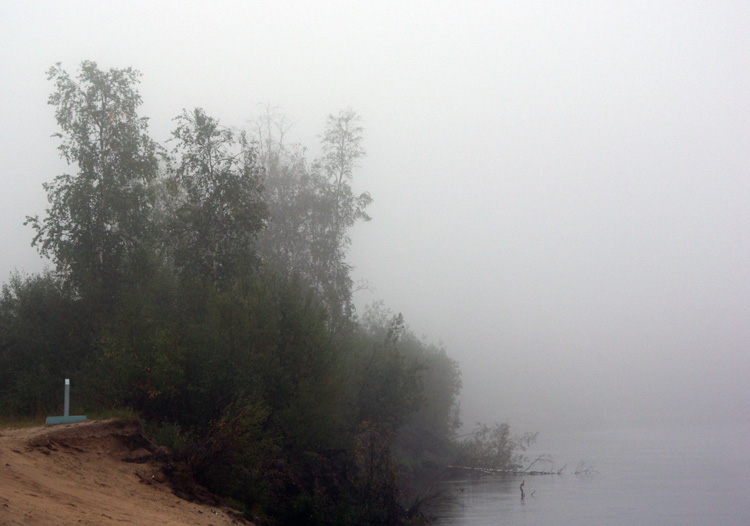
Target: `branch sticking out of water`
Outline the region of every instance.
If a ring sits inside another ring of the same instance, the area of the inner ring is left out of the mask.
[[[586,466],[585,462],[582,459],[578,464],[574,473],[575,475],[588,474],[596,473],[596,470],[591,466]]]
[[[549,473],[549,474],[553,473],[554,466],[554,462],[552,460],[551,456],[546,454],[540,455],[523,470],[523,472],[528,473],[536,473],[531,471],[531,467],[538,463],[538,462],[547,464],[551,465],[551,469],[547,471],[548,470],[543,470],[542,473]]]

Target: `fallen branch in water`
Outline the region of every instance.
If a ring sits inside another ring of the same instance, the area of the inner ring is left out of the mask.
[[[559,471],[545,471],[507,470],[493,469],[487,468],[464,466],[446,466],[446,469],[451,469],[469,471],[475,472],[487,475],[558,475],[562,473]]]
[[[543,454],[540,455],[525,469],[522,471],[527,473],[531,472],[530,469],[533,466],[538,462],[547,463],[551,464],[554,469],[554,463],[549,455]],[[553,469],[548,472],[543,470],[543,472],[552,474]]]
[[[540,455],[524,469],[496,469],[471,466],[449,465],[446,469],[469,471],[486,475],[562,475],[568,464],[564,464],[562,468],[555,470],[554,463],[549,455]],[[587,466],[584,461],[580,461],[577,466],[574,475],[590,474],[598,472],[591,466]],[[536,463],[549,463],[550,467],[547,469],[530,470]]]

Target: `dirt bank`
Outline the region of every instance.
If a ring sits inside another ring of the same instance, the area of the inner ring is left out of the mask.
[[[248,524],[226,509],[216,505],[191,502],[175,495],[210,502],[211,496],[197,486],[185,485],[175,488],[165,473],[171,469],[168,451],[156,449],[145,437],[136,421],[113,420],[23,429],[0,429],[0,525],[119,525],[223,526],[233,524]]]

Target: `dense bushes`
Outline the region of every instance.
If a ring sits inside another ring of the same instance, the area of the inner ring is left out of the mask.
[[[144,284],[123,295],[110,318],[95,317],[99,324],[91,323],[85,298],[75,296],[53,275],[14,279],[5,286],[0,304],[0,373],[7,388],[0,399],[2,413],[27,414],[58,414],[63,377],[73,378],[73,411],[84,412],[110,407],[130,406],[152,423],[152,432],[189,462],[198,478],[213,490],[244,504],[251,513],[280,513],[282,509],[322,507],[329,513],[365,514],[374,524],[393,516],[407,461],[419,463],[431,455],[435,461],[450,438],[458,385],[458,368],[444,353],[417,340],[394,318],[381,313],[380,324],[362,325],[353,322],[334,336],[328,331],[326,312],[311,292],[298,283],[256,271],[239,283],[223,290],[161,279]]]

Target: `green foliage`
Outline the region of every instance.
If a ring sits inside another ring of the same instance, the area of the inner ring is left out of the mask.
[[[327,186],[325,196],[332,214],[332,224],[324,239],[329,239],[329,245],[323,255],[323,268],[329,272],[323,281],[323,300],[327,304],[335,322],[351,315],[351,298],[352,282],[349,273],[350,269],[345,260],[351,241],[347,231],[359,220],[371,220],[365,210],[372,200],[370,194],[366,192],[355,197],[351,187],[353,172],[360,158],[366,154],[361,144],[363,140],[363,130],[360,116],[350,108],[339,112],[337,116],[329,115],[322,142],[324,155],[321,164],[326,177]]]
[[[97,409],[93,411],[87,411],[86,414],[88,420],[100,420],[117,419],[143,422],[139,414],[130,408],[124,407],[111,408]]]
[[[246,464],[258,460],[258,449],[261,442],[261,432],[270,414],[269,408],[262,401],[236,400],[225,408],[221,415],[209,424],[205,435],[189,454],[191,466],[199,473],[205,473],[216,467],[225,468],[231,465]]]
[[[88,398],[94,400],[97,405],[114,407],[129,406],[141,412],[148,418],[158,415],[160,419],[175,420],[174,406],[184,381],[182,365],[184,350],[181,345],[180,310],[178,306],[177,286],[164,269],[149,275],[143,275],[127,290],[122,293],[120,301],[107,319],[102,321],[97,328],[97,343],[95,353],[86,364],[85,375],[90,379],[87,383]]]
[[[48,70],[49,79],[54,81],[56,90],[49,98],[49,104],[55,107],[61,156],[79,169],[76,175],[63,174],[44,185],[50,205],[46,218],[28,217],[27,222],[37,231],[33,241],[43,255],[52,257],[60,274],[80,292],[97,297],[101,308],[109,305],[122,286],[123,276],[141,254],[151,236],[148,214],[151,207],[150,184],[157,175],[158,147],[147,135],[147,120],[136,115],[142,100],[136,89],[139,73],[131,69],[101,71],[94,62],[86,61],[82,64],[76,81],[58,65]]]
[[[458,396],[461,386],[460,371],[457,362],[449,358],[445,349],[418,338],[405,326],[401,315],[394,315],[380,304],[374,304],[362,316],[363,333],[372,341],[371,353],[360,356],[357,376],[363,383],[358,397],[360,418],[377,422],[393,431],[391,454],[403,469],[402,486],[403,499],[416,499],[439,474],[447,459],[452,458],[455,446],[453,437],[460,424],[458,416]]]
[[[365,324],[369,323],[367,336],[372,346],[370,351],[364,356],[357,372],[360,384],[357,396],[358,412],[358,420],[375,422],[392,430],[398,429],[423,403],[420,373],[423,369],[423,364],[417,357],[406,355],[400,345],[400,341],[405,329],[402,314],[393,316],[389,321],[379,320],[379,324],[366,319]]]
[[[275,283],[274,306],[274,333],[266,335],[274,337],[273,346],[257,359],[259,369],[264,370],[262,383],[266,386],[266,396],[274,410],[273,423],[285,431],[285,439],[288,446],[304,450],[317,450],[341,447],[339,437],[343,423],[342,410],[343,382],[341,376],[339,349],[332,340],[327,329],[327,317],[325,309],[317,302],[311,291],[300,286],[298,282],[282,280]]]
[[[93,343],[90,338],[91,325],[87,309],[51,273],[24,279],[18,275],[13,276],[8,284],[3,285],[0,301],[0,381],[5,387],[0,395],[0,411],[17,415],[30,415],[55,412],[62,408],[61,387],[65,378],[74,377],[80,369],[81,363],[93,352]],[[73,399],[74,407],[81,401]]]
[[[284,143],[284,136],[289,127],[283,117],[269,111],[256,122],[255,138],[259,146],[259,160],[265,171],[266,200],[270,214],[268,225],[259,240],[260,253],[264,261],[278,272],[299,277],[314,290],[329,313],[329,327],[332,331],[341,330],[353,314],[351,269],[345,259],[351,242],[347,231],[359,220],[369,221],[366,209],[372,199],[367,191],[355,196],[351,186],[354,170],[365,152],[362,146],[363,132],[358,115],[350,109],[342,111],[336,116],[329,116],[322,139],[323,158],[309,161],[305,158],[305,149],[298,145],[289,146]]]
[[[189,113],[185,111],[176,120],[177,126],[173,133],[176,144],[173,151],[177,159],[172,177],[180,191],[177,196],[176,217],[169,223],[175,264],[183,272],[205,278],[217,283],[232,276],[242,264],[247,265],[253,260],[253,242],[265,221],[266,207],[261,198],[260,172],[256,163],[256,154],[242,134],[237,139],[232,131],[221,126],[218,121],[206,115],[202,109],[198,108]]]

